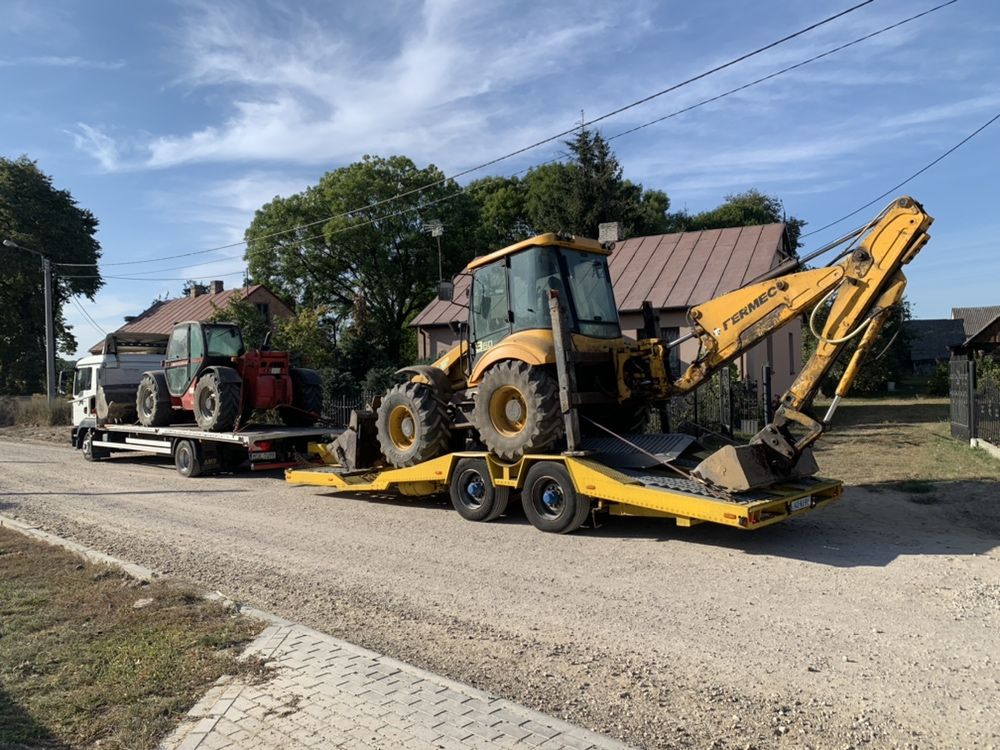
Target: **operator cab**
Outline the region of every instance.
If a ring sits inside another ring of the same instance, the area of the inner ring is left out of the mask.
[[[169,392],[176,397],[184,393],[197,375],[206,367],[214,365],[231,365],[232,358],[241,356],[246,352],[239,327],[231,323],[205,323],[193,321],[177,324],[171,334],[163,364]]]
[[[607,262],[608,251],[597,243],[573,239],[565,240],[550,233],[513,246],[473,262],[469,267],[473,273],[469,319],[471,348],[475,356],[498,344],[511,333],[535,329],[552,330],[548,301],[550,291],[557,291],[568,313],[570,332],[590,339],[617,339],[622,335]]]

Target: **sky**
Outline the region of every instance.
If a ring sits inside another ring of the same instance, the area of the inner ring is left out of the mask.
[[[0,91],[0,156],[28,156],[98,219],[105,285],[93,299],[76,298],[93,323],[73,303],[65,309],[82,351],[163,294],[179,295],[185,278],[222,279],[227,287],[242,284],[242,246],[172,260],[167,257],[239,242],[257,209],[273,198],[301,191],[329,171],[371,155],[407,155],[420,167],[433,163],[451,176],[649,96],[772,42],[858,2],[700,0],[580,2],[442,0],[362,2],[232,2],[225,0],[144,3],[0,0]],[[808,221],[805,233],[834,221],[892,188],[1000,113],[1000,5],[993,0],[964,0],[771,80],[620,137],[616,135],[777,71],[933,7],[943,0],[877,0],[831,23],[594,125],[611,142],[628,179],[668,193],[672,208],[696,212],[716,206],[729,194],[755,188],[782,199],[788,215]],[[915,318],[950,317],[950,307],[1000,304],[1000,120],[896,193],[913,195],[935,218],[931,241],[906,271]],[[459,179],[460,184],[490,174],[512,174],[560,155],[558,140]],[[833,227],[804,238],[806,253],[874,216],[892,195]]]

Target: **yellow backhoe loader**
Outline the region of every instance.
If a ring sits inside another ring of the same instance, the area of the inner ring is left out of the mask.
[[[457,449],[480,445],[503,461],[514,462],[525,454],[559,450],[579,452],[582,426],[609,432],[632,445],[627,435],[640,430],[652,405],[689,392],[761,340],[799,316],[806,315],[820,343],[782,399],[772,421],[746,445],[724,447],[700,461],[688,475],[708,485],[735,493],[816,472],[809,447],[823,432],[895,304],[900,301],[906,282],[901,270],[927,242],[931,218],[913,198],[902,197],[892,202],[872,221],[811,256],[847,244],[831,265],[803,271],[799,260],[788,261],[748,285],[690,309],[691,333],[672,341],[657,338],[650,320],[647,324],[648,337],[635,342],[622,336],[607,263],[610,246],[562,234],[543,234],[472,261],[464,271],[472,276],[464,340],[433,364],[402,369],[407,381],[389,390],[372,416],[382,455],[392,467],[413,466]],[[823,377],[847,343],[857,341],[856,349],[837,387],[835,400],[821,421],[807,413]],[[670,372],[668,350],[693,337],[701,347],[698,355],[682,374]],[[816,329],[819,311],[826,312],[820,331]]]

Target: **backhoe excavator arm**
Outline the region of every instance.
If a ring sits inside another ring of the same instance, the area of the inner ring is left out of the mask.
[[[709,482],[734,491],[750,489],[787,477],[815,473],[815,464],[806,450],[823,432],[840,398],[846,394],[893,306],[901,300],[906,281],[900,268],[911,260],[929,239],[927,230],[933,220],[913,198],[899,197],[869,224],[868,232],[841,262],[831,266],[778,276],[737,290],[691,309],[693,332],[701,344],[701,354],[678,379],[664,388],[666,397],[689,392],[745,351],[800,315],[808,313],[813,331],[816,315],[828,300],[831,304],[816,349],[782,399],[772,421],[745,446],[724,448],[704,461],[695,474]],[[855,352],[839,382],[834,402],[822,423],[804,412],[817,393],[823,378],[847,344],[858,340]]]

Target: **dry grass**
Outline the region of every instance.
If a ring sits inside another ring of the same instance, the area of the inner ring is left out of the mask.
[[[0,426],[18,425],[23,426],[48,426],[69,425],[71,420],[71,404],[62,397],[57,397],[55,401],[49,404],[44,396],[33,397],[0,397]]]
[[[950,436],[949,407],[947,398],[896,398],[892,399],[846,399],[835,414],[833,429],[818,442],[816,454],[823,471],[843,479],[846,483],[867,485],[885,483],[1000,480],[1000,461]],[[818,413],[826,407],[818,404]]]
[[[206,601],[196,593],[165,582],[142,585],[109,568],[84,563],[75,555],[0,527],[0,747],[59,747],[152,748],[221,675],[260,669],[260,665],[235,661],[240,648],[262,628],[259,623],[228,614],[219,604]],[[150,605],[136,610],[133,603],[142,598],[153,598]]]

